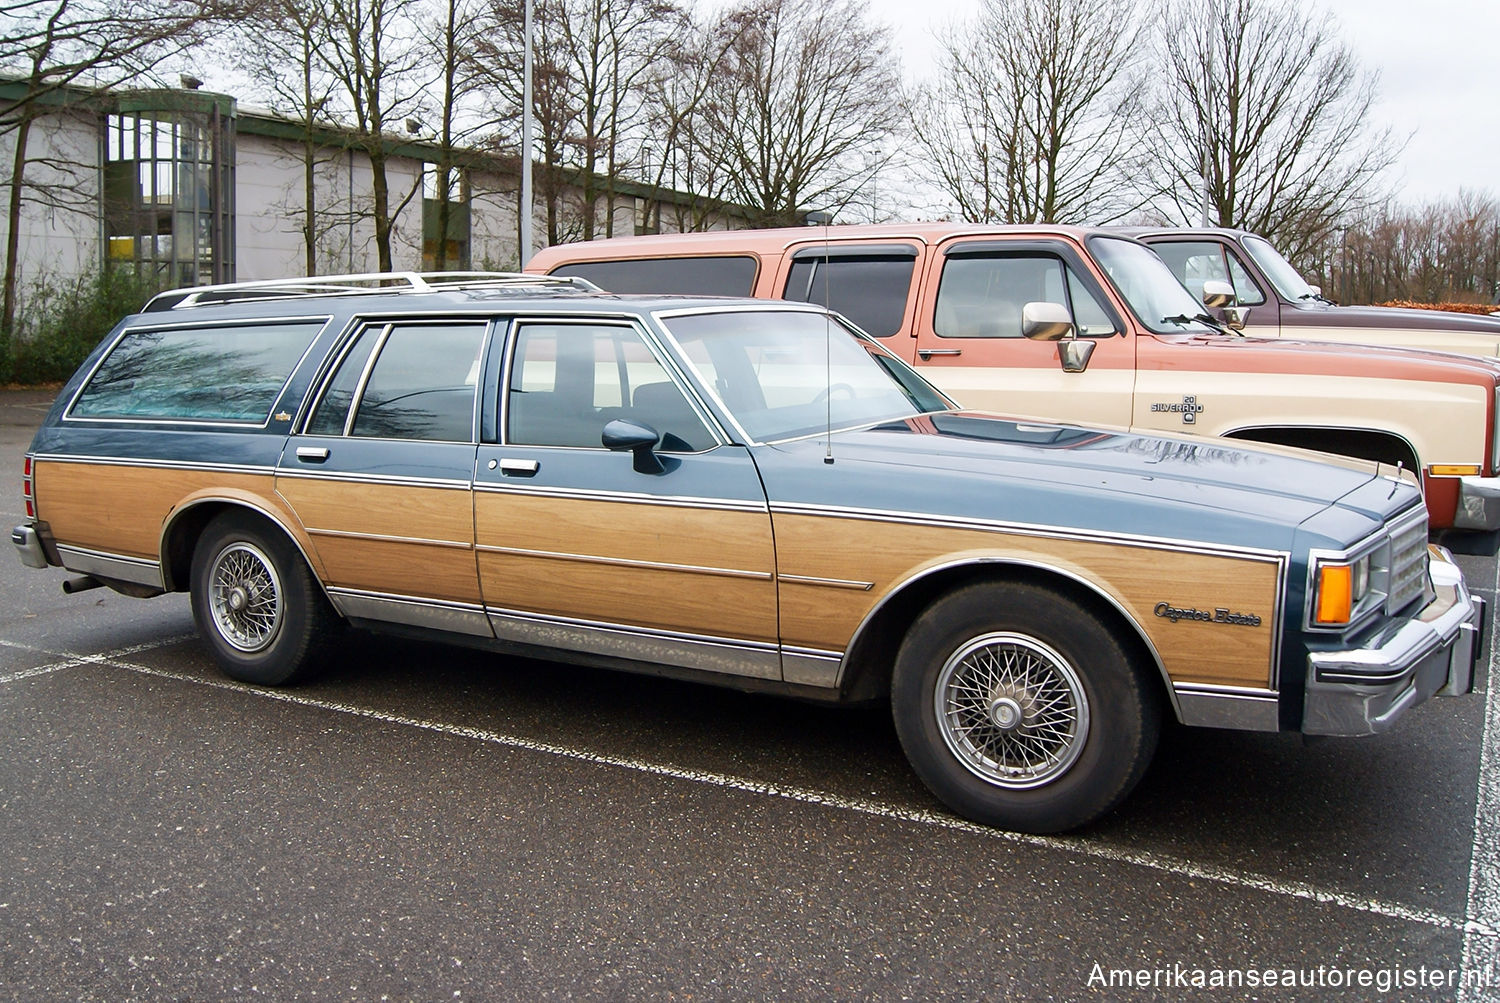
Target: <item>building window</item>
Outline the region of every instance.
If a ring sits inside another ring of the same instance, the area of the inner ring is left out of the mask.
[[[470,236],[471,209],[467,173],[456,169],[449,170],[445,205],[439,185],[440,167],[430,163],[423,166],[423,268],[428,271],[447,270],[467,270],[471,267]],[[446,227],[446,236],[442,241],[442,254],[439,262],[440,235]]]
[[[157,274],[167,286],[190,286],[234,281],[235,214],[234,197],[234,101],[224,96],[192,91],[156,91],[120,95],[114,111],[104,117],[106,265]]]

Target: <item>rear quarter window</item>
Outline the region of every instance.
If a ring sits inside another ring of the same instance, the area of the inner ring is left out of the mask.
[[[145,419],[264,424],[287,381],[325,322],[309,322],[191,327],[127,331],[108,352],[76,399],[69,417],[101,419]]]
[[[717,295],[747,297],[753,293],[758,261],[752,256],[699,256],[567,263],[552,269],[551,275],[583,278],[610,292],[673,295]]]

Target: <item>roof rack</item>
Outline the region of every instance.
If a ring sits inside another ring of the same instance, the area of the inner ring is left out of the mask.
[[[231,302],[279,299],[306,296],[328,296],[406,293],[429,293],[442,291],[536,286],[598,291],[599,287],[585,279],[509,272],[418,272],[399,271],[251,281],[174,289],[157,294],[147,303],[142,312],[155,312]]]

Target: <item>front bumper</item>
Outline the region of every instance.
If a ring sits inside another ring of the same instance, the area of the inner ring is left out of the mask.
[[[1446,550],[1431,547],[1430,574],[1436,597],[1414,618],[1374,637],[1358,648],[1309,653],[1302,732],[1317,735],[1357,736],[1385,732],[1408,710],[1435,695],[1463,695],[1472,691],[1475,665],[1483,653],[1487,626],[1485,600],[1469,593],[1461,573]]]
[[[1486,531],[1500,530],[1500,477],[1459,477],[1459,496],[1453,524],[1455,529]]]
[[[39,534],[32,525],[23,525],[12,528],[11,541],[16,547],[23,565],[30,568],[44,569],[50,566]]]

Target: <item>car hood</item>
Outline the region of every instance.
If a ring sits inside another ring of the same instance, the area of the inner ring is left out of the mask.
[[[1319,373],[1494,386],[1500,379],[1500,360],[1401,346],[1314,341],[1260,337],[1253,334],[1204,333],[1152,336],[1162,345],[1187,345],[1207,347],[1225,351],[1250,351],[1256,353],[1255,363],[1229,363],[1237,368],[1243,364],[1252,371],[1269,367],[1276,356],[1284,356],[1288,372]]]
[[[1292,306],[1293,312],[1284,322],[1323,327],[1425,330],[1449,330],[1467,333],[1487,333],[1500,338],[1500,316],[1478,315],[1439,310],[1370,306],[1343,306],[1319,303]]]
[[[1060,424],[1019,421],[981,412],[963,411],[936,414],[833,434],[831,446],[826,436],[761,448],[756,454],[773,506],[805,504],[901,513],[908,516],[989,521],[1059,530],[1159,538],[1255,548],[1290,549],[1298,528],[1317,534],[1325,545],[1343,545],[1368,535],[1395,513],[1419,504],[1420,493],[1412,482],[1374,464],[1277,447],[1242,446],[1221,440],[1104,431]]]

